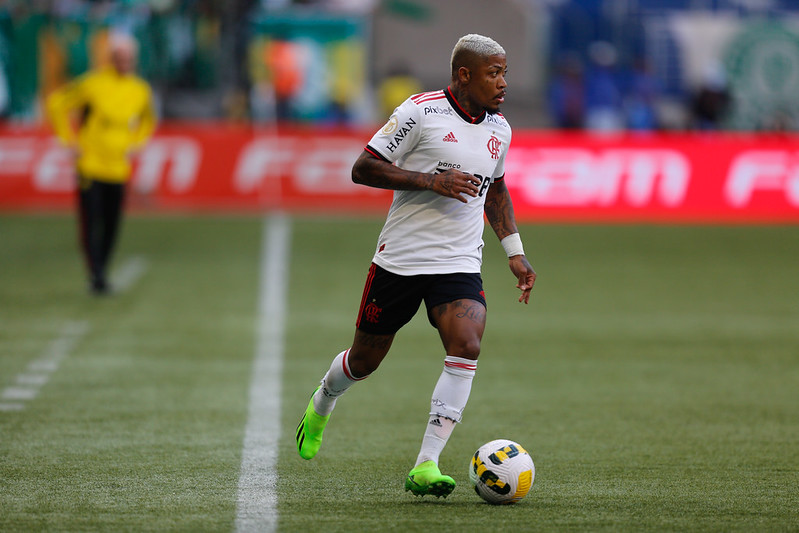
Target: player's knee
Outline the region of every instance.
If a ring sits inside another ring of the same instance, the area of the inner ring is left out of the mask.
[[[480,353],[481,343],[479,338],[471,338],[469,339],[464,339],[459,342],[457,346],[452,348],[448,351],[451,355],[455,355],[469,359],[477,359]]]
[[[394,336],[393,334],[379,335],[365,333],[360,330],[357,330],[349,353],[348,360],[350,370],[356,378],[366,377],[375,371],[379,366],[387,354],[391,346]]]

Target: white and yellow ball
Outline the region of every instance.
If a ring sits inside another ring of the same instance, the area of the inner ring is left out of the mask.
[[[469,470],[469,478],[479,496],[487,502],[493,504],[508,504],[515,503],[524,498],[531,489],[535,478],[535,467],[532,459],[528,452],[519,444],[513,441],[505,439],[497,439],[483,445],[476,451],[471,460]]]

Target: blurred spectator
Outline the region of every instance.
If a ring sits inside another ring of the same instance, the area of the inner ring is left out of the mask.
[[[622,129],[624,125],[622,92],[620,86],[619,76],[617,72],[617,53],[615,47],[609,43],[602,41],[591,43],[589,50],[589,56],[591,60],[591,65],[588,71],[586,81],[586,127],[591,130],[598,131],[616,131]]]
[[[1,6],[4,11],[0,20],[0,28],[8,54],[3,58],[8,80],[8,93],[7,113],[12,119],[25,121],[36,120],[38,113],[39,66],[38,61],[39,32],[46,22],[44,15],[27,3],[19,2]]]
[[[328,71],[330,108],[328,114],[328,120],[335,124],[348,124],[354,121],[357,105],[363,101],[362,93],[365,82],[365,69],[366,59],[364,46],[356,39],[346,39],[328,44]]]
[[[657,129],[659,125],[657,113],[657,103],[661,93],[661,87],[659,81],[652,73],[648,63],[645,58],[639,57],[636,61],[630,76],[629,85],[624,98],[624,108],[626,120],[626,125],[630,130],[648,131]]]
[[[408,96],[422,92],[422,86],[418,79],[412,75],[407,65],[399,64],[394,66],[383,80],[378,89],[381,115],[380,118],[386,118],[390,116],[398,105],[402,103]]]
[[[187,79],[185,81],[187,86],[201,90],[214,88],[218,80],[218,74],[221,22],[219,8],[215,3],[208,0],[200,0],[193,8],[197,11],[192,14],[191,20],[192,26],[189,38],[191,48],[184,75]]]
[[[295,44],[290,41],[277,39],[268,42],[265,48],[265,59],[275,100],[275,116],[278,121],[293,119],[292,101],[298,93],[303,83],[303,74],[301,68],[300,52]]]
[[[702,84],[692,97],[690,107],[692,112],[694,128],[700,130],[715,130],[720,129],[731,105],[731,96],[726,81],[726,76],[721,65],[714,65],[706,71]]]
[[[564,129],[582,129],[585,123],[585,89],[583,75],[583,66],[577,54],[569,54],[559,63],[557,74],[553,77],[548,90],[548,97],[549,113],[556,127]]]

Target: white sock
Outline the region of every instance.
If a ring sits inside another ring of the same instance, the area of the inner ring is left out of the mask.
[[[368,377],[354,378],[350,370],[348,361],[349,349],[340,353],[336,356],[331,364],[330,368],[321,381],[321,386],[316,392],[313,398],[315,412],[322,416],[329,415],[335,407],[336,399],[344,393],[351,385]]]
[[[444,368],[434,390],[431,402],[431,409],[429,421],[425,431],[420,450],[415,466],[429,460],[438,463],[440,455],[444,448],[456,424],[461,421],[463,411],[469,398],[472,383],[476,370],[476,360],[472,360],[448,355],[445,359]]]

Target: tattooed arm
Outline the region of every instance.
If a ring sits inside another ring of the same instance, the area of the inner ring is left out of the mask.
[[[500,241],[506,237],[518,231],[510,195],[503,179],[491,184],[486,194],[485,213],[489,222]],[[536,278],[536,273],[524,255],[515,255],[509,258],[509,265],[510,269],[518,281],[517,286],[522,292],[519,301],[527,304]]]
[[[484,209],[488,220],[497,237],[501,240],[511,234],[518,233],[513,207],[510,195],[507,189],[504,178],[491,184],[486,193],[486,200]]]
[[[404,170],[382,159],[377,158],[369,152],[365,150],[356,161],[352,170],[352,179],[355,183],[383,189],[400,190],[430,190],[442,196],[454,198],[464,203],[468,201],[463,195],[474,197],[478,196],[480,181],[473,176],[452,168],[442,173],[426,173]]]

